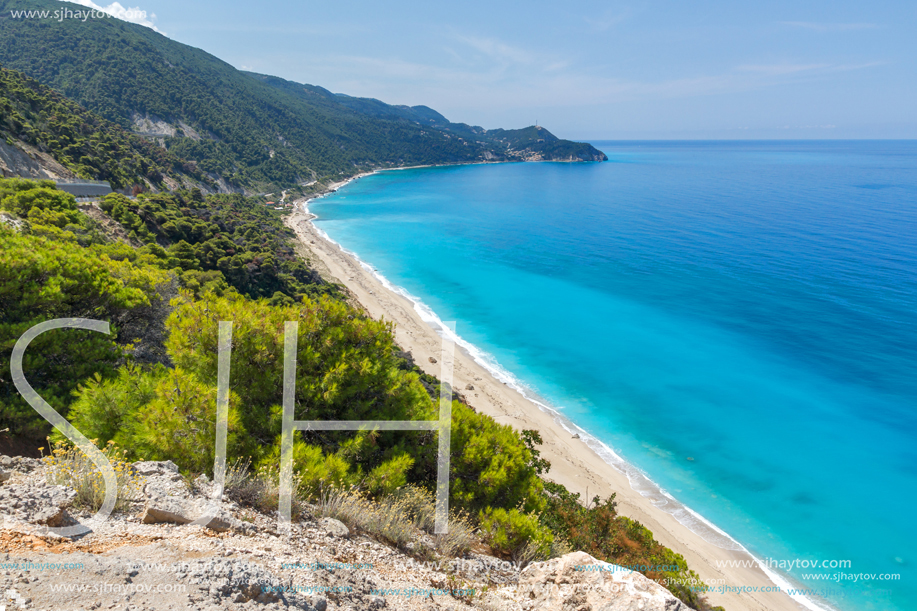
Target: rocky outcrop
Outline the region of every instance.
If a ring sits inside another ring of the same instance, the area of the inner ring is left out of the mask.
[[[416,539],[399,550],[333,518],[313,518],[320,508],[312,507],[287,529],[279,527],[276,511],[268,515],[225,499],[219,501],[218,519],[227,522],[224,528],[212,522],[205,527],[188,523],[200,516],[213,494],[213,484],[203,475],[189,484],[173,462],[134,462],[133,469],[142,480],[142,492],[127,511],[119,511],[84,535],[71,539],[0,528],[0,589],[12,602],[29,600],[32,609],[126,608],[137,611],[166,609],[252,611],[354,611],[361,610],[459,611],[691,611],[667,591],[642,575],[597,560],[582,551],[522,568],[516,563],[472,551],[462,558],[438,557],[432,540]],[[0,517],[47,525],[61,525],[74,491],[45,483],[46,469],[39,460],[0,458],[0,466],[13,476],[0,486]],[[86,584],[106,584],[106,592],[94,591]],[[74,585],[72,589],[47,587],[49,583]],[[74,516],[83,521],[90,513],[84,510]]]
[[[172,125],[166,121],[158,117],[147,114],[134,113],[132,117],[133,130],[137,135],[172,137],[176,135],[177,129]]]
[[[26,457],[20,457],[0,456],[0,467],[14,472],[29,473],[42,467],[42,463],[40,460]]]
[[[580,611],[584,609],[596,611],[692,611],[661,586],[639,573],[611,564],[599,561],[585,552],[574,552],[553,560],[531,564],[522,571],[515,589],[508,591],[498,590],[484,601],[495,611]]]
[[[36,148],[21,141],[14,140],[12,145],[0,139],[0,177],[7,177],[18,176],[36,179],[73,179],[78,177],[76,175],[58,162],[50,155],[40,151]]]
[[[3,224],[17,232],[21,232],[24,226],[24,222],[9,214],[5,213],[0,213],[0,224]]]
[[[190,487],[179,472],[178,467],[171,460],[162,462],[138,462],[133,465],[136,473],[146,478],[143,492],[145,505],[140,518],[144,524],[164,523],[187,524],[199,519],[206,514],[215,514],[206,525],[210,529],[220,532],[228,531],[237,522],[218,505],[215,509],[210,509],[209,499],[193,495]]]
[[[43,466],[40,460],[22,457],[0,456],[0,516],[0,528],[35,530],[31,526],[48,527],[58,527],[74,523],[67,511],[76,496],[76,492],[68,487],[49,484],[43,475],[29,476],[35,472],[40,472]]]

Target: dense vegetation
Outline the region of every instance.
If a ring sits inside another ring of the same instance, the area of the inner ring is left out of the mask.
[[[107,180],[116,189],[129,187],[146,179],[153,185],[160,186],[165,175],[187,174],[209,182],[192,164],[185,163],[173,154],[150,142],[127,132],[119,126],[97,116],[56,92],[19,72],[0,67],[0,136],[9,144],[18,139],[48,153],[61,164],[83,178]]]
[[[77,383],[96,372],[107,374],[112,372],[136,339],[153,337],[161,323],[164,303],[174,289],[171,277],[161,270],[147,266],[139,267],[124,259],[133,250],[122,245],[106,244],[97,227],[78,211],[72,197],[53,188],[53,183],[7,179],[0,181],[0,208],[21,218],[25,223],[22,236],[0,224],[0,360],[5,364],[0,370],[0,429],[9,428],[15,436],[37,442],[47,431],[47,425],[24,401],[13,386],[8,365],[14,343],[27,329],[42,321],[62,317],[82,317],[103,319],[112,322],[114,338],[87,331],[52,331],[41,335],[33,343],[24,360],[24,373],[41,396],[56,409],[65,413]],[[148,353],[145,345],[140,355]]]
[[[389,105],[375,99],[354,97],[341,94],[334,94],[324,88],[287,81],[278,77],[249,73],[253,77],[311,103],[319,103],[339,108],[344,107],[370,117],[392,120],[400,120],[421,127],[421,135],[442,134],[448,139],[475,153],[475,158],[497,160],[518,159],[520,153],[540,153],[544,159],[596,161],[608,160],[606,156],[589,144],[559,139],[545,128],[537,126],[511,130],[499,129],[488,130],[478,126],[451,122],[438,112],[426,106]]]
[[[181,191],[169,193],[141,194],[134,200],[119,194],[109,194],[100,203],[101,209],[122,225],[132,239],[146,244],[138,252],[154,256],[156,266],[173,270],[181,280],[182,286],[196,292],[205,287],[219,294],[228,286],[251,298],[270,297],[275,303],[291,303],[306,295],[318,295],[335,291],[335,287],[327,284],[297,256],[290,242],[294,233],[283,225],[280,214],[259,198],[248,198],[235,194],[212,195],[205,198],[199,190]]]
[[[691,574],[683,557],[657,542],[653,537],[652,532],[638,522],[617,514],[614,494],[604,500],[597,496],[583,504],[579,494],[572,494],[560,485],[548,482],[546,486],[548,502],[546,510],[541,514],[541,523],[554,532],[563,532],[572,548],[584,551],[597,558],[606,560],[625,567],[648,567],[640,572],[663,584],[679,598],[694,609],[702,610],[710,607],[701,593],[704,588],[692,585],[700,582],[696,575],[690,580]]]
[[[272,184],[283,187],[324,177],[350,175],[369,167],[478,161],[486,158],[505,159],[507,143],[490,138],[484,129],[445,122],[439,114],[424,107],[393,107],[377,101],[337,96],[321,88],[241,72],[205,52],[168,39],[150,29],[114,19],[68,20],[7,18],[11,9],[55,10],[61,5],[50,0],[0,1],[0,63],[23,72],[126,129],[134,129],[136,116],[162,119],[177,129],[173,135],[163,138],[166,147],[179,158],[195,161],[201,171],[221,176],[232,184],[249,186]],[[570,144],[587,160],[602,155],[588,144]]]

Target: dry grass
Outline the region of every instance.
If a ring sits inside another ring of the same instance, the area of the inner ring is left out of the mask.
[[[275,468],[261,467],[255,471],[251,470],[250,460],[244,460],[240,459],[227,468],[224,489],[225,494],[240,504],[254,508],[263,513],[270,513],[279,509],[279,470]],[[293,490],[291,508],[291,519],[295,521],[301,518],[305,511],[305,504],[297,493],[298,485],[297,478],[294,474],[293,481]]]
[[[390,496],[376,502],[369,500],[356,491],[339,491],[334,490],[323,493],[318,503],[318,513],[323,516],[337,519],[352,527],[361,529],[399,547],[404,547],[414,539],[418,533],[414,526],[412,518],[407,512],[407,504]]]
[[[435,526],[435,506],[432,494],[425,489],[415,486],[406,486],[392,494],[376,501],[371,500],[356,491],[330,491],[323,494],[317,506],[318,515],[335,518],[352,527],[360,529],[401,548],[423,536],[424,532],[432,534]],[[471,548],[476,542],[474,527],[464,516],[454,514],[450,517],[448,534],[435,535],[436,549],[443,555],[451,557],[462,554]],[[425,553],[424,548],[415,548],[417,553]]]
[[[69,487],[76,491],[74,507],[98,511],[103,504],[106,490],[104,477],[101,472],[85,453],[76,446],[66,445],[60,442],[53,445],[48,456],[42,458],[48,467],[48,483]],[[127,510],[140,491],[141,480],[134,472],[129,462],[125,460],[125,451],[117,449],[111,441],[100,451],[107,457],[115,472],[117,480],[117,499],[113,510],[120,511]]]
[[[390,499],[397,500],[405,510],[415,528],[432,534],[435,524],[435,500],[432,493],[424,488],[413,485],[408,485],[397,490],[383,501]]]
[[[550,553],[550,558],[557,558],[572,552],[575,551],[574,549],[567,539],[557,534],[551,544]]]
[[[457,557],[462,556],[472,548],[477,542],[476,529],[467,517],[463,515],[453,513],[450,517],[449,522],[448,533],[435,535],[437,549],[445,556],[452,557]]]

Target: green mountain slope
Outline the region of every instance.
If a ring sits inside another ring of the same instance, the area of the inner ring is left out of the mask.
[[[193,164],[189,164],[159,146],[126,131],[119,126],[97,116],[56,92],[19,72],[0,67],[0,136],[10,147],[21,142],[49,155],[76,176],[109,181],[114,189],[130,187],[134,183],[146,183],[158,188],[168,188],[165,179],[169,177],[177,181],[186,175],[210,183]]]
[[[367,116],[391,120],[403,120],[423,128],[423,132],[435,131],[442,132],[449,138],[456,138],[465,146],[472,146],[478,153],[478,159],[493,160],[517,160],[606,161],[607,157],[589,144],[561,140],[539,125],[516,130],[487,130],[478,126],[451,122],[438,112],[426,106],[390,105],[372,98],[360,98],[334,93],[320,87],[292,82],[276,77],[248,72],[250,76],[272,86],[314,103],[351,110]]]
[[[204,51],[168,39],[150,29],[114,19],[67,20],[14,18],[12,10],[47,10],[49,17],[63,7],[80,7],[50,0],[0,0],[0,64],[22,71],[112,122],[155,138],[177,157],[195,161],[203,172],[239,186],[286,186],[328,176],[349,175],[369,168],[419,164],[538,158],[536,142],[529,156],[483,135],[484,129],[443,123],[441,115],[423,107],[398,107],[332,94],[323,89],[244,73]],[[588,144],[568,144],[573,158],[596,160],[605,157]],[[541,158],[555,158],[548,147],[542,147]]]

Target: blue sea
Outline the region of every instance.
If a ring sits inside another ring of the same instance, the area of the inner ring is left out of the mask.
[[[844,610],[912,611],[917,605],[917,141],[722,141],[714,142],[594,142],[610,159],[603,164],[528,163],[442,167],[380,172],[309,204],[319,228],[445,320],[456,320],[458,336],[478,350],[494,369],[545,401],[671,495],[761,559],[826,562],[825,568],[777,571],[795,585],[828,591],[814,602]],[[704,526],[690,511],[677,516],[695,529]],[[900,575],[899,579],[852,579],[855,574]],[[804,577],[815,573],[831,574],[836,581]],[[723,546],[738,545],[720,535]]]

